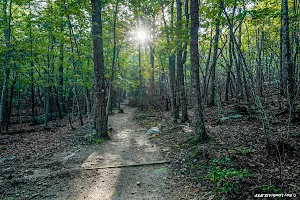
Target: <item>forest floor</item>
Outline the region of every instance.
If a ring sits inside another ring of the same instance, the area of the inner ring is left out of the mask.
[[[210,139],[202,143],[196,142],[192,128],[192,120],[185,123],[172,123],[170,112],[155,110],[148,110],[140,111],[123,104],[124,113],[113,114],[109,118],[109,123],[113,129],[112,139],[104,142],[100,141],[91,142],[88,136],[88,123],[76,130],[71,130],[66,119],[49,124],[51,129],[43,130],[43,125],[35,126],[36,132],[0,135],[0,199],[57,199],[140,200],[144,199],[175,200],[250,199],[256,199],[254,194],[286,194],[294,196],[285,199],[298,199],[300,194],[300,159],[298,155],[300,150],[300,134],[299,123],[292,123],[288,140],[282,143],[280,139],[287,133],[287,115],[275,105],[267,107],[266,112],[275,114],[270,122],[271,126],[270,138],[273,145],[270,149],[266,148],[258,111],[254,109],[254,113],[250,119],[244,114],[231,118],[227,117],[235,115],[232,104],[223,104],[221,115],[225,121],[218,122],[218,107],[205,108],[205,121]],[[147,130],[153,127],[159,127],[161,133],[150,136],[146,134]],[[190,109],[188,115],[192,118],[193,113]]]
[[[285,106],[280,106],[277,102],[273,103],[273,98],[263,98],[265,111],[270,118],[270,129],[267,135],[272,145],[266,146],[266,135],[263,134],[259,111],[253,107],[253,112],[251,117],[242,111],[241,114],[235,112],[233,102],[230,103],[222,102],[221,111],[216,107],[206,107],[204,111],[206,128],[209,136],[209,140],[202,142],[195,141],[195,136],[191,127],[193,127],[192,123],[193,113],[191,108],[189,111],[190,120],[185,123],[172,123],[170,113],[165,111],[155,112],[141,112],[137,114],[136,118],[144,124],[149,127],[153,125],[161,124],[162,133],[159,137],[153,138],[153,140],[169,146],[170,151],[167,155],[168,159],[172,161],[170,166],[173,179],[170,183],[173,188],[178,188],[173,194],[174,199],[197,200],[211,199],[231,200],[235,199],[248,200],[257,199],[258,196],[263,197],[263,194],[271,194],[271,197],[259,199],[300,199],[300,160],[299,156],[300,148],[300,124],[298,120],[290,124],[288,129],[288,113],[283,110]],[[218,112],[220,115],[221,121],[218,120]]]
[[[52,123],[52,130],[12,135],[1,135],[1,142],[0,199],[60,199],[64,200],[69,199],[80,200],[84,199],[107,200],[118,200],[169,199],[168,195],[172,191],[169,187],[169,174],[167,161],[164,156],[167,150],[150,141],[145,129],[136,123],[134,119],[133,114],[136,109],[123,106],[124,113],[110,115],[109,122],[113,129],[112,139],[108,141],[97,143],[90,143],[86,134],[87,126],[80,130],[71,131],[68,127],[55,127]]]

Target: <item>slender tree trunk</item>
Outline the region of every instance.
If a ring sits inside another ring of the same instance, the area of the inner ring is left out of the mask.
[[[281,19],[280,36],[280,60],[279,77],[279,91],[281,96],[283,96],[284,95],[285,87],[284,88],[285,84],[285,71],[283,61],[283,15],[281,15]],[[281,8],[281,13],[283,13],[283,5]]]
[[[176,59],[175,54],[171,53],[169,56],[168,60],[169,62],[169,77],[170,81],[171,97],[171,105],[173,121],[177,121],[179,118],[179,113],[177,105],[177,102],[176,97],[177,99],[176,90],[176,80],[175,61]],[[167,40],[168,45],[170,45],[171,41],[171,31],[168,30],[164,12],[164,7],[162,3],[162,11],[164,24]],[[174,1],[172,1],[171,4],[171,11],[170,9],[171,14],[170,25],[170,29],[172,29],[174,24]]]
[[[139,70],[139,92],[138,90],[139,104],[141,110],[143,107],[143,102],[144,104],[143,99],[144,99],[143,96],[143,78],[142,73],[141,58],[141,44],[139,41],[138,48],[138,62],[139,68],[138,66]]]
[[[235,45],[238,55],[238,63],[240,59],[244,66],[244,69],[242,70],[243,76],[244,85],[247,101],[248,107],[249,119],[250,117],[252,112],[251,109],[250,94],[249,96],[247,85],[247,80],[245,75],[245,71],[244,70],[247,70],[247,64],[243,55],[241,51],[241,47],[239,43],[237,41],[235,37],[233,29],[233,25],[224,6],[224,2],[221,0],[220,3],[221,3],[221,7],[226,17],[226,19],[228,23],[230,34],[232,38],[233,44],[234,45]],[[254,90],[253,92],[255,92]]]
[[[16,75],[14,72],[14,79],[10,89],[9,103],[7,111],[6,127],[6,132],[8,132],[9,125],[10,123],[10,119],[12,111],[13,97],[15,86],[17,78],[16,80]]]
[[[205,73],[203,75],[203,85],[204,101],[208,104],[209,104],[208,95],[208,90],[210,75],[210,67],[211,55],[213,43],[213,36],[212,38],[213,32],[213,28],[211,28],[210,35],[210,42],[208,54],[205,64]]]
[[[239,59],[236,65],[236,71],[237,77],[236,81],[237,95],[238,99],[243,99],[244,97],[243,92],[243,88],[242,88],[243,86],[241,70],[241,63]],[[238,28],[238,42],[240,46],[241,44],[241,24]],[[231,36],[230,37],[230,38],[232,46],[232,54],[234,51],[234,44],[232,40],[233,40]]]
[[[226,88],[226,94],[225,99],[228,103],[228,86],[229,88],[228,84],[229,85],[228,81],[230,80],[230,72],[233,65],[233,52],[234,50],[233,45],[232,36],[230,33],[230,36],[228,37],[230,37],[228,49],[229,59],[229,64],[228,68],[230,69],[226,69],[229,71],[229,75],[227,71],[227,75]],[[241,87],[239,86],[236,87],[239,88]],[[237,88],[238,93],[239,91]],[[238,96],[239,93],[236,95]]]
[[[154,58],[155,52],[155,48],[154,44],[155,36],[155,15],[153,15],[153,21],[151,23],[151,34],[150,36],[152,41],[151,41],[149,45],[150,53],[150,62],[151,70],[150,85],[151,103],[150,102],[151,107],[155,108],[156,104],[155,84],[155,56]]]
[[[80,54],[77,45],[76,40],[74,36],[73,30],[71,22],[70,16],[68,13],[67,17],[68,21],[69,35],[71,48],[72,56],[72,61],[74,73],[74,77],[73,81],[74,87],[74,99],[75,97],[78,112],[78,116],[80,123],[81,126],[83,126],[82,114],[81,113],[79,102],[79,97],[78,90],[77,79],[76,77],[78,73],[78,69],[77,67],[78,63],[76,63],[75,59],[74,44],[75,43],[76,48],[77,46],[78,60],[80,60]],[[68,9],[66,3],[65,6],[65,10],[67,11]],[[73,41],[74,38],[74,42]]]
[[[112,92],[114,91],[113,86],[114,79],[115,74],[116,62],[117,44],[116,32],[118,11],[118,4],[119,0],[117,0],[115,6],[114,14],[113,25],[113,52],[111,74],[109,88],[109,95],[108,102],[107,106],[109,107],[107,110],[107,114],[110,113],[112,113],[113,107],[113,103],[112,99],[113,97]]]
[[[300,55],[299,57],[300,51],[300,37],[299,30],[300,24],[299,20],[294,20],[294,27],[298,27],[298,29],[294,28],[293,30],[292,37],[292,42],[293,40],[295,45],[294,57],[292,58],[294,67],[295,69],[295,81],[298,81],[299,83],[299,65],[300,65],[299,61]],[[293,13],[296,17],[297,14],[299,17],[300,5],[300,1],[298,0],[294,0],[293,3]]]
[[[94,60],[95,94],[95,119],[96,133],[99,138],[108,138],[107,126],[106,105],[107,104],[106,97],[105,73],[104,58],[103,51],[102,28],[101,9],[102,11],[101,5],[101,1],[97,0],[91,0],[92,8],[92,30],[93,44]]]
[[[181,0],[176,0],[177,10],[177,30],[179,34],[177,43],[177,76],[178,86],[180,97],[181,117],[181,121],[184,122],[188,120],[187,108],[187,104],[185,88],[184,81],[183,62],[182,54],[183,54],[181,38],[180,32],[182,32],[182,4]]]
[[[219,27],[220,23],[219,16],[217,16],[216,21],[216,31],[214,39],[214,46],[213,59],[211,67],[211,74],[212,78],[211,83],[211,94],[209,102],[210,107],[215,105],[215,92],[216,88],[215,83],[216,65],[217,60],[218,46],[219,37],[220,31]]]
[[[203,115],[201,97],[200,85],[199,70],[200,66],[199,63],[198,44],[198,40],[199,18],[199,5],[198,0],[191,0],[190,8],[191,16],[191,20],[190,37],[191,35],[190,44],[190,50],[191,72],[191,81],[192,87],[193,101],[195,117],[195,132],[197,136],[198,141],[202,141],[208,137],[205,128]]]
[[[294,117],[294,100],[296,95],[295,84],[295,69],[292,60],[291,48],[289,32],[289,20],[288,5],[288,1],[286,0],[282,0],[282,16],[283,20],[282,33],[282,42],[281,40],[282,46],[282,50],[283,64],[285,69],[286,67],[287,75],[287,85],[288,89],[287,93],[288,101],[288,106],[290,110],[292,120]]]
[[[260,41],[258,38],[259,37],[259,33],[257,30],[257,37],[256,35],[258,41],[257,42],[258,59],[257,64],[257,78],[258,86],[260,94],[260,96],[263,96],[263,69],[262,60],[262,56],[264,41],[264,30],[262,30],[261,37]]]
[[[9,11],[9,15],[7,15],[7,0],[3,0],[2,5],[3,3],[3,10],[2,8],[3,14],[3,23],[5,28],[4,29],[5,49],[5,55],[4,66],[3,70],[4,78],[1,92],[0,103],[0,134],[2,130],[3,120],[3,111],[7,84],[8,84],[9,70],[8,70],[10,59],[10,49],[9,51],[10,45],[11,23],[12,13],[12,0],[10,0]]]
[[[60,111],[59,113],[61,120],[62,118],[62,112],[66,112],[66,107],[64,103],[64,99],[63,95],[64,87],[64,49],[65,45],[64,44],[63,37],[61,37],[61,39],[59,47],[59,60],[58,77],[58,93],[59,111]],[[65,25],[63,21],[60,24],[60,32],[63,33]]]

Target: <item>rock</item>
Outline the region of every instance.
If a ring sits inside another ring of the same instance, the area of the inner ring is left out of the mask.
[[[160,133],[160,129],[157,127],[152,127],[154,128],[150,128],[147,132],[148,135],[159,134]]]
[[[220,118],[220,121],[224,122],[225,121],[229,119],[238,119],[243,117],[243,115],[239,114],[234,114],[236,115],[227,116],[229,117],[224,117]]]
[[[236,114],[234,115],[229,116],[229,118],[234,119],[242,118],[244,116],[240,114]]]

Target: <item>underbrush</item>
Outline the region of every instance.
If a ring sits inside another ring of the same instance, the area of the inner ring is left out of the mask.
[[[172,149],[168,156],[172,161],[172,172],[176,178],[175,184],[177,189],[174,199],[220,199],[224,200],[241,199],[256,199],[254,195],[263,194],[274,194],[278,195],[267,199],[286,199],[280,194],[287,194],[294,195],[292,199],[297,199],[300,195],[300,166],[299,157],[300,145],[299,128],[297,124],[292,124],[290,128],[289,141],[281,141],[282,135],[287,134],[287,129],[286,118],[280,116],[273,120],[270,136],[272,146],[268,147],[265,143],[265,137],[262,132],[261,124],[259,114],[253,114],[250,120],[246,117],[236,118],[229,118],[223,124],[218,123],[218,108],[214,107],[205,109],[206,126],[209,134],[210,140],[202,143],[198,143],[194,141],[195,136],[192,131],[186,131],[194,128],[189,124],[172,123],[172,119],[170,113],[164,112],[169,124],[165,124],[156,117],[157,113],[148,111],[138,111],[136,114],[136,120],[146,127],[155,126],[160,123],[164,126],[168,126],[167,131],[163,131],[157,142]],[[229,111],[234,110],[232,104],[223,107],[229,112],[224,115],[233,115]],[[192,111],[188,112],[192,117]]]
[[[231,161],[229,157],[227,157],[220,159],[214,158],[211,162],[211,167],[208,176],[209,181],[211,181],[214,185],[214,190],[213,190],[216,196],[217,197],[223,194],[228,194],[226,193],[235,194],[241,189],[241,187],[240,183],[246,178],[250,176],[250,173],[245,169],[238,170],[232,167]]]

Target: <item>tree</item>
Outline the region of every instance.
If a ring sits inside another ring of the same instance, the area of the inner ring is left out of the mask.
[[[179,34],[177,39],[177,50],[176,48],[177,54],[176,60],[177,62],[177,81],[180,99],[181,117],[181,121],[184,122],[188,120],[187,107],[187,100],[186,96],[184,79],[183,60],[183,55],[182,44],[183,46],[182,36],[183,35]],[[182,4],[181,0],[176,0],[177,26],[176,28],[178,34],[182,32]]]
[[[10,0],[9,8],[9,12],[7,15],[7,0],[3,0],[3,10],[2,8],[3,14],[3,23],[5,28],[4,29],[5,47],[5,51],[4,70],[4,79],[1,92],[0,103],[0,133],[1,133],[3,118],[3,110],[6,92],[9,75],[9,71],[10,53],[10,47],[11,29],[12,9],[12,0]]]
[[[201,141],[207,138],[207,135],[204,123],[203,113],[202,109],[201,92],[200,90],[199,65],[198,40],[199,18],[199,5],[198,0],[191,0],[190,7],[191,17],[190,38],[191,36],[190,43],[190,50],[191,72],[192,91],[193,99],[193,103],[195,118],[195,132],[199,141]]]
[[[105,73],[104,59],[103,50],[102,29],[101,12],[102,7],[101,6],[101,1],[97,0],[91,0],[92,6],[92,33],[93,41],[94,63],[94,68],[95,100],[95,117],[94,122],[95,120],[96,135],[100,138],[108,138],[107,127],[106,105],[107,103],[106,96]]]
[[[283,65],[287,72],[287,88],[288,88],[287,92],[288,106],[290,110],[292,120],[294,117],[294,100],[296,95],[295,91],[295,69],[292,60],[291,48],[290,41],[289,20],[289,16],[288,1],[286,0],[282,0],[282,19],[283,23],[282,28],[282,34],[281,41],[280,41],[282,45],[282,52]]]
[[[176,73],[175,65],[176,57],[174,53],[170,51],[168,59],[168,66],[170,83],[171,97],[171,104],[173,121],[177,121],[179,118],[179,112],[177,104],[176,84],[176,78],[175,71]],[[172,33],[171,35],[171,30],[173,29],[174,23],[174,0],[171,1],[170,10],[170,28],[167,27],[167,24],[164,10],[165,8],[163,3],[161,3],[162,15],[164,24],[164,28],[166,36],[167,43],[170,47],[173,37]]]
[[[218,14],[215,21],[216,25],[215,26],[216,30],[214,38],[214,42],[213,46],[214,46],[213,58],[211,66],[211,79],[212,77],[211,84],[211,94],[209,102],[210,107],[215,105],[215,91],[216,85],[215,80],[217,57],[218,49],[218,45],[220,30],[220,23],[219,14]]]

